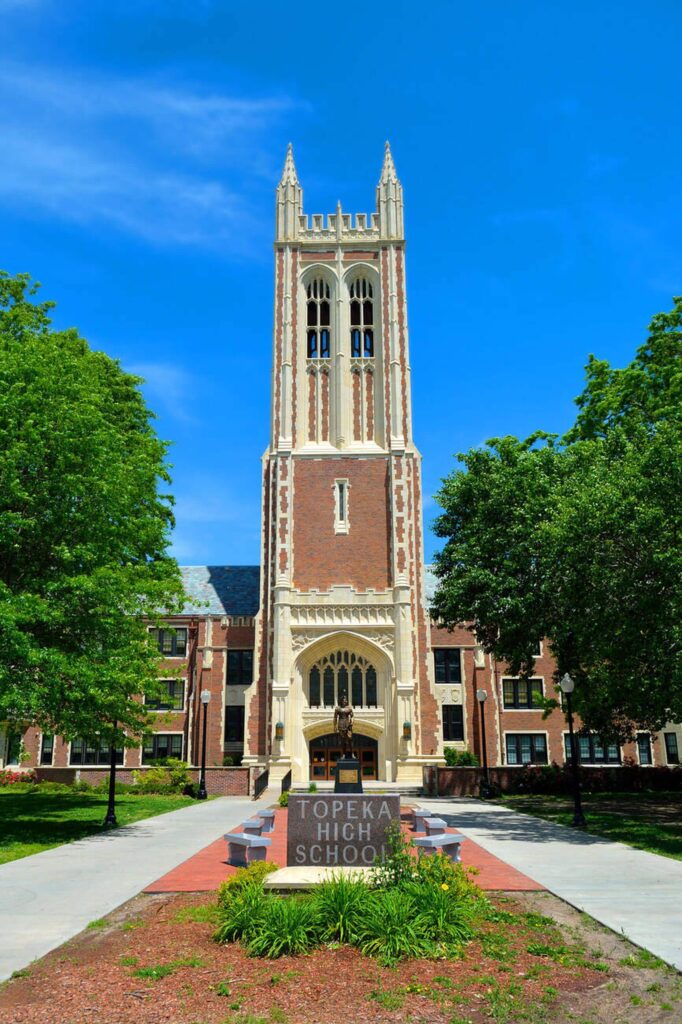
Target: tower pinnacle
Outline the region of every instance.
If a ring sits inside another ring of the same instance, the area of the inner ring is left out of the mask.
[[[380,179],[380,183],[390,182],[396,182],[398,179],[388,139],[385,143],[385,151],[383,164]]]
[[[404,233],[403,222],[403,195],[402,186],[397,176],[389,142],[386,140],[384,158],[380,178],[377,187],[377,207],[381,236],[390,239],[402,238]]]
[[[289,241],[297,238],[299,219],[302,213],[303,192],[297,174],[293,156],[293,147],[289,142],[287,150],[282,176],[276,191],[276,237],[278,241]]]
[[[298,185],[299,183],[293,156],[293,147],[291,142],[288,146],[280,185],[291,184]]]

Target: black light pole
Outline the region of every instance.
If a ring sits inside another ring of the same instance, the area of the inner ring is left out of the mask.
[[[108,794],[108,803],[106,815],[103,823],[104,827],[116,827],[118,824],[115,811],[116,762],[116,747],[115,732],[116,726],[114,723],[114,730],[110,745],[110,772]]]
[[[492,795],[492,788],[490,782],[489,768],[488,763],[486,738],[485,723],[485,702],[487,698],[487,691],[481,688],[476,691],[476,697],[479,703],[479,707],[481,722],[482,744],[482,748],[484,772],[485,779],[480,788],[480,796],[485,799]]]
[[[211,698],[211,694],[209,690],[202,690],[200,696],[201,702],[203,706],[203,726],[202,731],[203,735],[202,742],[202,754],[200,780],[198,794],[198,799],[203,800],[207,799],[206,782],[205,769],[206,771],[206,751],[207,729],[207,708]]]
[[[566,711],[569,730],[573,784],[574,806],[573,827],[583,827],[587,824],[582,809],[581,800],[579,770],[579,763],[576,739],[574,733],[572,706],[572,694],[575,684],[571,676],[567,673],[560,679],[560,687],[566,698]]]

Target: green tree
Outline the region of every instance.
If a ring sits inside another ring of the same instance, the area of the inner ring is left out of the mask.
[[[75,329],[55,331],[48,316],[53,303],[31,301],[37,290],[27,274],[11,277],[0,272],[0,720],[40,726],[44,731],[91,738],[98,732],[106,742],[125,733],[139,736],[147,717],[138,695],[155,689],[160,654],[149,641],[145,621],[180,608],[182,589],[177,563],[167,554],[172,518],[170,495],[161,492],[169,483],[166,443],[157,438],[139,388],[140,379],[124,372],[117,361],[91,349]]]
[[[436,521],[436,533],[446,542],[435,563],[439,582],[433,610],[445,623],[471,622],[482,645],[520,674],[531,674],[533,642],[545,636],[558,662],[560,674],[567,670],[576,677],[575,705],[588,726],[623,736],[631,734],[635,724],[657,730],[668,719],[682,719],[682,602],[681,497],[682,487],[682,299],[677,298],[673,312],[654,317],[647,340],[629,366],[620,370],[592,357],[588,363],[586,387],[578,400],[577,422],[564,438],[538,433],[524,441],[511,437],[496,439],[459,457],[463,465],[444,480],[438,499],[443,511]]]

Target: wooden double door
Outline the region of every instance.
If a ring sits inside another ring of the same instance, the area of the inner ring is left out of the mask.
[[[341,756],[341,748],[336,734],[329,734],[310,741],[310,782],[334,780],[334,767]],[[362,778],[366,780],[376,780],[378,776],[378,745],[376,740],[359,734],[353,734],[353,755],[360,761]]]

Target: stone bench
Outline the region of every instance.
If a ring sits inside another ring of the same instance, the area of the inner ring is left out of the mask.
[[[232,866],[245,867],[254,862],[266,859],[267,848],[272,842],[269,838],[257,835],[242,833],[231,833],[224,836],[228,844],[228,861]]]
[[[444,834],[432,835],[416,838],[413,841],[414,845],[428,855],[432,855],[440,848],[453,862],[457,863],[461,862],[460,847],[465,838],[460,835],[442,833]]]
[[[260,836],[263,830],[264,822],[261,817],[255,817],[243,823],[243,833],[253,835]]]
[[[258,815],[263,821],[263,833],[268,833],[274,830],[275,811],[271,809],[259,811]]]
[[[415,808],[413,811],[413,827],[414,831],[419,832],[425,831],[424,820],[435,816],[435,812],[430,811],[422,808]]]
[[[424,819],[424,830],[427,835],[441,835],[445,833],[447,827],[446,823],[443,819],[436,817]]]

